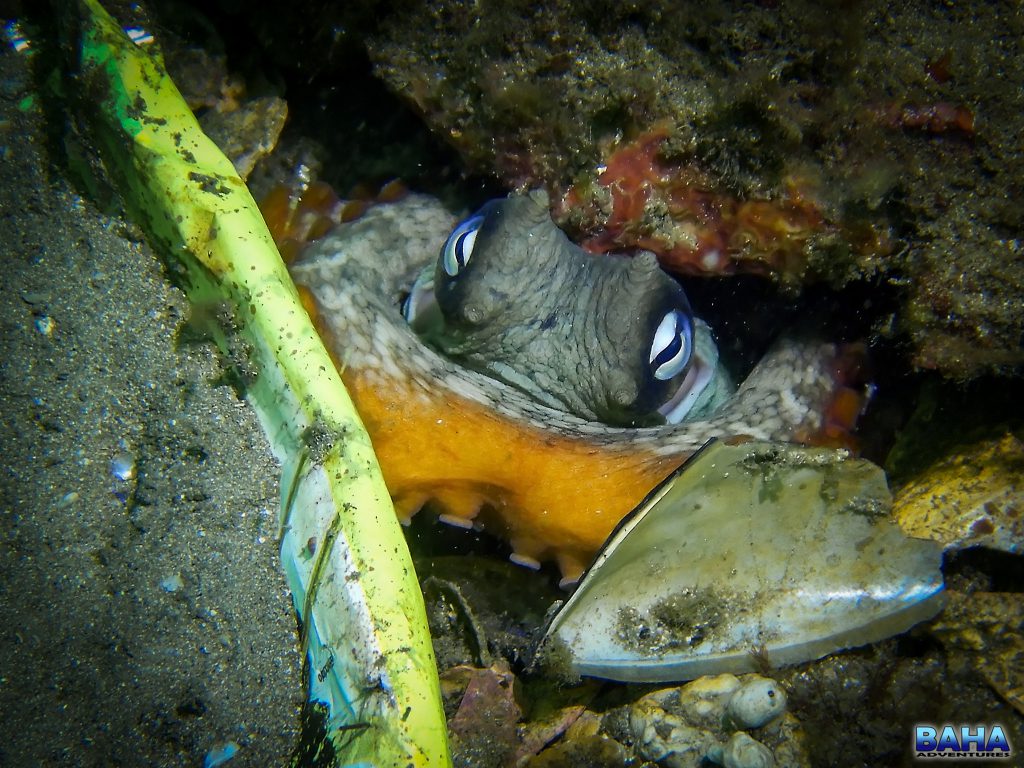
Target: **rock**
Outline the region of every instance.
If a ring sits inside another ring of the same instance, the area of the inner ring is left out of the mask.
[[[736,726],[745,729],[761,727],[782,714],[786,710],[786,694],[776,681],[759,676],[753,675],[732,694],[729,700],[726,711]]]
[[[768,748],[742,731],[738,731],[733,734],[723,751],[722,765],[726,768],[773,768],[775,761],[773,754]]]
[[[987,440],[957,448],[902,488],[895,497],[893,515],[907,535],[939,541],[948,550],[980,545],[1012,553],[1024,551],[1024,443],[1011,433],[997,440]]]
[[[726,674],[700,678],[684,686],[653,691],[629,706],[609,712],[602,721],[602,729],[622,743],[633,743],[638,758],[673,768],[696,768],[710,761],[723,765],[750,768],[776,765],[775,753],[786,756],[780,763],[789,766],[809,765],[799,723],[792,714],[785,712],[786,698],[777,682],[758,675],[737,676]],[[746,723],[759,722],[761,728],[758,741],[736,729],[741,719]],[[743,713],[738,717],[733,710]]]
[[[950,657],[950,664],[967,676],[975,671],[993,690],[1020,713],[1024,715],[1024,616],[1021,609],[1022,601],[1019,593],[981,592],[969,594],[950,592],[948,606],[929,630],[943,643]]]

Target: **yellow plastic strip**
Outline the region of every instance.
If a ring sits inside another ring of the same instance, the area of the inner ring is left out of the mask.
[[[246,392],[283,467],[282,493],[287,509],[283,510],[282,562],[300,616],[309,661],[310,699],[323,716],[316,744],[296,760],[320,765],[447,766],[450,762],[436,670],[422,599],[406,545],[367,436],[337,372],[311,324],[253,199],[230,163],[202,131],[165,70],[156,46],[136,47],[96,0],[68,0],[65,6],[74,25],[83,108],[130,214],[143,226],[193,303],[219,307],[215,338],[239,370]]]

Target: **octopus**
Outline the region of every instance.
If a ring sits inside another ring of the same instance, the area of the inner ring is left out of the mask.
[[[778,340],[737,388],[719,364],[711,331],[693,314],[680,285],[658,268],[652,255],[586,255],[552,223],[544,197],[533,193],[490,203],[460,223],[435,199],[420,194],[374,206],[307,246],[292,267],[292,275],[366,426],[399,517],[404,523],[428,504],[448,524],[487,530],[509,542],[512,562],[531,567],[556,561],[565,586],[575,582],[619,521],[680,464],[712,438],[745,436],[753,439],[825,444],[845,441],[862,401],[847,384],[848,362],[841,347],[798,335]]]
[[[451,360],[505,382],[545,404],[590,420],[618,426],[634,426],[678,420],[713,410],[733,390],[729,375],[720,365],[710,329],[694,315],[681,285],[662,271],[653,252],[643,251],[634,256],[593,257],[574,244],[551,221],[546,193],[538,192],[490,202],[455,228],[446,241],[435,264],[428,265],[414,284],[404,311],[407,320],[420,337]]]

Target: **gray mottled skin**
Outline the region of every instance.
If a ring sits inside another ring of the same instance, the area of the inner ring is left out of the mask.
[[[484,219],[466,266],[454,277],[447,275],[439,259],[434,271],[434,289],[443,320],[428,340],[451,358],[520,388],[539,400],[587,419],[618,425],[662,423],[657,411],[681,386],[684,374],[662,381],[655,379],[648,359],[655,330],[666,313],[676,308],[690,317],[690,306],[679,284],[661,270],[654,255],[646,251],[634,257],[588,254],[574,244],[551,221],[545,196],[534,194],[493,201],[477,212]]]
[[[830,344],[800,339],[784,339],[776,343],[729,400],[710,417],[690,422],[645,428],[615,427],[583,419],[540,403],[507,384],[454,363],[423,344],[403,319],[400,305],[419,273],[434,261],[455,220],[435,199],[413,194],[398,203],[376,206],[356,221],[341,225],[311,246],[292,270],[295,281],[313,291],[329,324],[343,366],[371,372],[382,387],[393,387],[395,381],[414,382],[418,389],[435,397],[464,398],[486,405],[498,415],[607,450],[633,451],[640,449],[667,456],[687,456],[713,437],[747,435],[757,439],[789,441],[799,432],[813,433],[821,426],[822,412],[836,387],[832,369],[836,349]]]

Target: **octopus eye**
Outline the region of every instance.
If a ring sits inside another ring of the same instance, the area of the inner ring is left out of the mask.
[[[482,216],[474,216],[458,225],[449,237],[444,246],[441,256],[442,267],[449,277],[455,277],[463,270],[471,257],[477,234],[484,220]]]
[[[693,328],[691,319],[683,312],[674,308],[663,317],[655,332],[650,352],[649,361],[656,379],[664,381],[672,379],[686,368],[691,358],[693,347]]]

